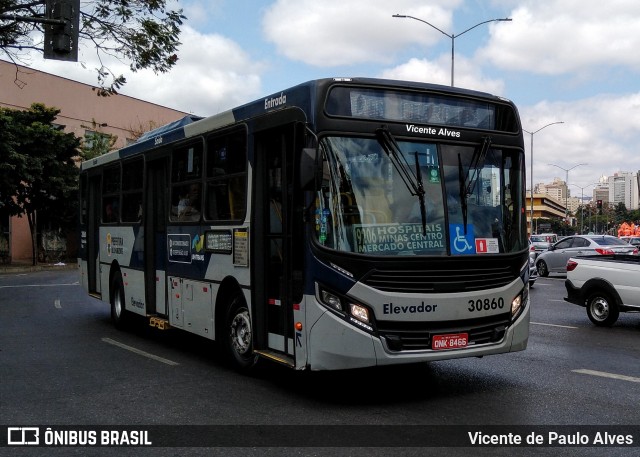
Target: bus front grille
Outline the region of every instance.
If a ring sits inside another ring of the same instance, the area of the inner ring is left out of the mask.
[[[388,292],[415,293],[436,293],[455,292],[476,291],[502,287],[509,284],[518,277],[518,271],[514,272],[509,265],[471,269],[462,269],[396,270],[380,270],[374,269],[362,278],[363,283],[375,289]]]

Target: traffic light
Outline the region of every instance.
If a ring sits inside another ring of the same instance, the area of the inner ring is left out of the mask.
[[[597,200],[597,207],[598,209],[602,209],[602,200]]]
[[[46,15],[47,19],[55,21],[60,21],[60,23],[45,23],[44,28],[44,59],[50,59],[68,61],[77,61],[78,53],[78,36],[80,9],[80,0],[46,0]]]

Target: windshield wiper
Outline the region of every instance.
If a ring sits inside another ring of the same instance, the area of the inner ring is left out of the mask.
[[[411,168],[395,139],[386,126],[384,126],[375,130],[377,140],[391,161],[394,167],[412,196],[417,196],[419,201],[423,231],[423,235],[426,236],[426,216],[425,193],[422,176],[418,159],[418,152],[414,151],[415,157],[415,173]]]
[[[467,197],[470,195],[478,180],[480,175],[480,170],[484,167],[484,163],[492,142],[491,136],[484,137],[481,145],[475,149],[465,178],[463,178],[463,169],[460,154],[458,154],[459,178],[461,205],[463,220],[464,234],[467,235]]]

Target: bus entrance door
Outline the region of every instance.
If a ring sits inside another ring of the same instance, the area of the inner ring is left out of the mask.
[[[292,123],[256,135],[257,160],[256,197],[256,214],[262,214],[256,221],[254,244],[253,281],[255,294],[254,298],[255,308],[256,336],[255,341],[256,349],[290,365],[294,364],[295,349],[293,319],[293,308],[296,302],[296,277],[301,278],[301,274],[297,273],[302,255],[302,230],[300,225],[294,221],[296,217],[302,218],[294,210],[295,202],[302,197],[295,195],[293,183],[293,159],[296,142],[296,124]]]

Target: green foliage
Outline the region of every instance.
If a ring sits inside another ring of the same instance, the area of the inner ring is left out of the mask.
[[[29,110],[24,111],[0,108],[0,208],[10,215],[27,216],[35,245],[35,235],[37,231],[35,214],[53,223],[59,227],[68,227],[74,223],[77,206],[78,171],[75,160],[78,156],[79,140],[71,133],[66,133],[52,124],[60,110],[53,108],[49,108],[42,104],[33,104]]]
[[[97,53],[100,63],[96,71],[99,85],[96,89],[99,96],[107,96],[114,94],[126,83],[125,75],[115,75],[103,62],[104,56],[115,57],[121,61],[128,61],[130,70],[135,72],[141,69],[151,69],[157,73],[167,72],[179,60],[176,53],[180,43],[179,38],[180,28],[186,18],[180,10],[168,10],[166,0],[93,0],[80,3],[79,47],[85,43]],[[35,22],[28,22],[5,20],[0,23],[0,49],[10,60],[27,64],[21,59],[29,51],[34,50],[43,51],[43,25]],[[0,14],[8,14],[27,17],[44,17],[45,2],[35,2],[31,0],[0,0]]]

